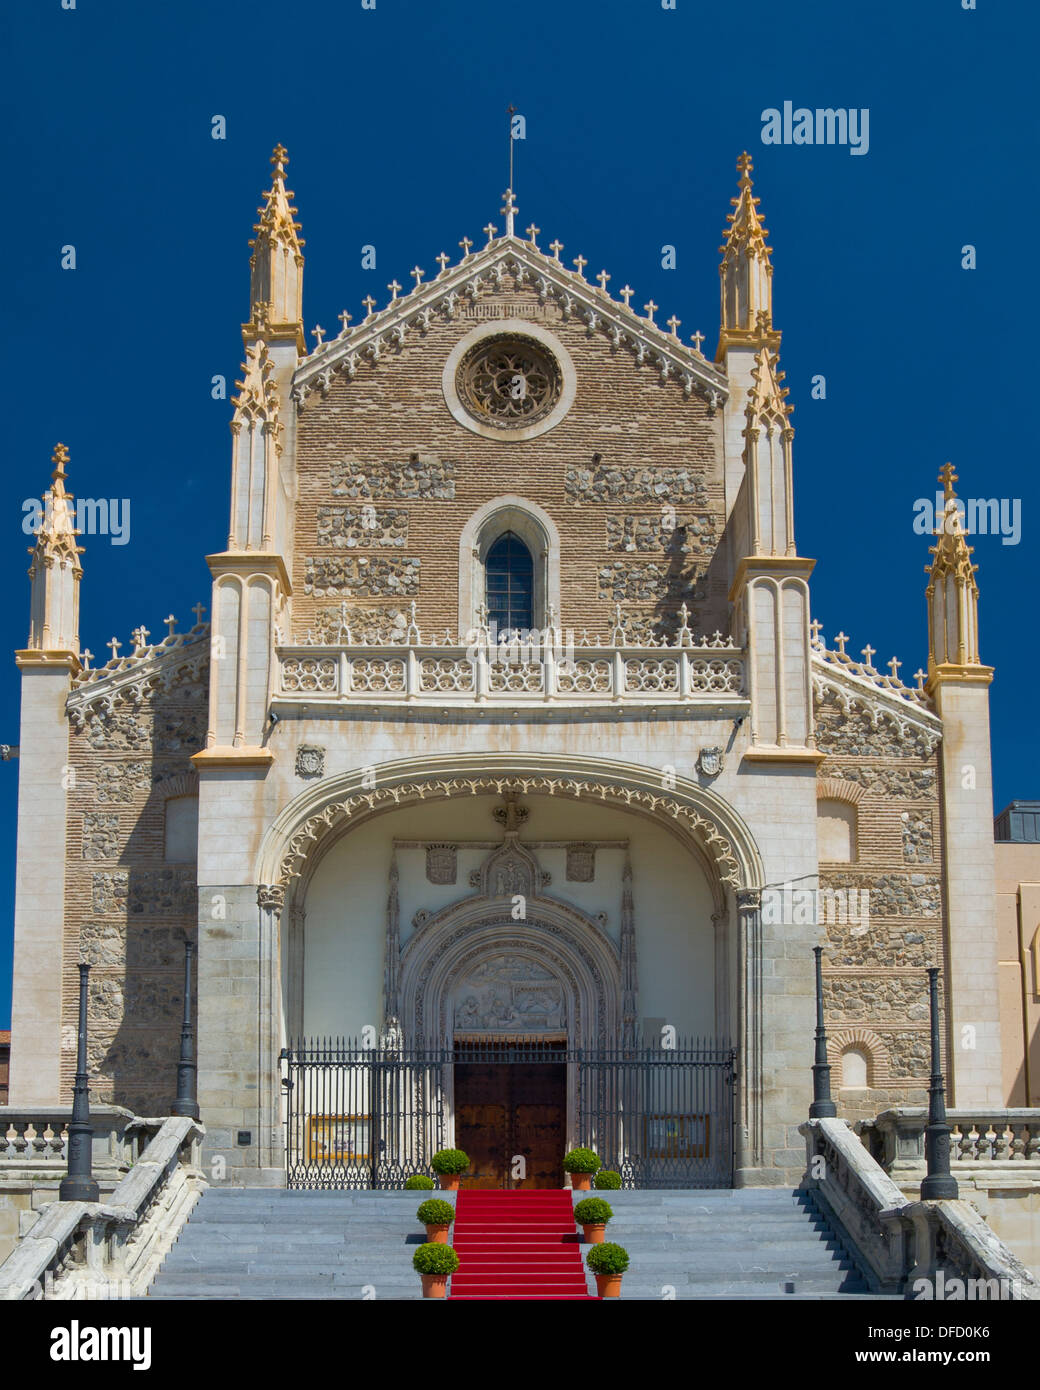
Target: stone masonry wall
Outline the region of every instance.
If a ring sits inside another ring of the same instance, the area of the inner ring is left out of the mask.
[[[856,807],[857,855],[850,865],[821,863],[821,925],[826,934],[824,989],[834,1092],[841,1113],[851,1120],[875,1114],[888,1105],[925,1103],[929,1068],[929,1022],[926,965],[943,962],[943,905],[938,755],[912,730],[901,732],[896,721],[882,718],[875,729],[865,709],[855,706],[844,712],[829,691],[815,701],[818,746],[828,754],[817,775],[863,790]],[[842,1090],[841,1055],[846,1048],[857,1048],[869,1056],[869,1091]],[[862,912],[862,894],[867,894],[868,912]]]
[[[69,732],[69,807],[64,945],[62,1091],[70,1094],[74,1074],[78,991],[77,963],[81,958],[92,965],[89,993],[89,1059],[92,1100],[123,1105],[145,1115],[165,1114],[176,1091],[176,1071],[183,1006],[184,945],[197,931],[196,864],[164,862],[164,822],[166,798],[192,794],[197,780],[189,757],[205,745],[209,673],[204,664],[199,672],[184,671],[136,703],[117,697],[109,711],[97,705],[87,710],[81,728],[74,723]]]
[[[500,289],[483,288],[476,304],[461,300],[452,321],[437,314],[425,334],[410,333],[401,347],[389,347],[377,365],[362,361],[353,380],[336,375],[325,398],[318,390],[308,395],[298,421],[299,498],[295,537],[293,627],[297,640],[309,633],[316,639],[336,631],[342,603],[354,638],[399,633],[413,597],[422,633],[458,630],[459,538],[468,519],[482,504],[502,494],[518,494],[546,509],[560,532],[562,626],[608,639],[618,601],[624,626],[635,640],[675,631],[680,603],[687,601],[693,631],[727,630],[726,583],[718,547],[724,521],[721,412],[712,417],[705,402],[620,350],[524,288],[506,276]],[[507,311],[536,320],[563,341],[575,364],[578,391],[568,415],[553,429],[529,441],[487,439],[457,424],[448,411],[440,382],[444,363],[457,341],[476,325]]]

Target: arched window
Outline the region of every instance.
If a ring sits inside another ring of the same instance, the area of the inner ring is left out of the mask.
[[[857,810],[855,805],[830,798],[820,798],[817,803],[818,854],[821,861],[848,863],[855,862],[858,856],[857,847]]]
[[[533,614],[534,568],[532,554],[522,540],[512,531],[507,531],[496,540],[488,552],[485,563],[486,587],[486,600],[489,624],[494,624],[499,638],[507,634],[530,631],[534,627]]]

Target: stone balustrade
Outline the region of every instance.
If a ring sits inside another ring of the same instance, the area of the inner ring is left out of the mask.
[[[33,1182],[65,1174],[67,1127],[72,1107],[1,1106],[0,1111],[0,1181],[6,1189],[20,1175]],[[98,1181],[117,1181],[132,1165],[151,1136],[156,1132],[161,1121],[141,1119],[124,1107],[99,1105],[91,1108],[91,1121],[93,1129],[92,1162]]]
[[[807,1145],[807,1168],[803,1186],[813,1193],[847,1239],[877,1292],[903,1293],[918,1299],[981,1297],[1040,1301],[1040,1282],[997,1235],[970,1203],[960,1200],[922,1202],[909,1199],[843,1119],[812,1119],[800,1127]],[[950,1284],[960,1280],[959,1291]]]
[[[1002,1186],[1006,1182],[1040,1186],[1040,1108],[985,1110],[955,1108],[946,1112],[951,1131],[951,1168],[958,1180],[986,1179],[999,1173]],[[925,1132],[928,1111],[923,1107],[902,1107],[885,1110],[872,1120],[861,1122],[855,1127],[875,1158],[898,1184],[906,1185],[918,1184],[925,1173]]]
[[[339,703],[343,701],[460,704],[556,702],[587,704],[723,704],[729,709],[746,703],[744,655],[735,646],[712,642],[682,647],[578,646],[569,648],[560,644],[480,643],[468,647],[425,644],[345,647],[281,646],[275,702]]]
[[[190,1118],[172,1117],[143,1123],[154,1132],[148,1146],[106,1200],[96,1203],[54,1201],[44,1208],[27,1235],[0,1266],[0,1300],[13,1301],[88,1298],[128,1298],[142,1295],[179,1232],[205,1183],[197,1165],[198,1147],[205,1129]]]

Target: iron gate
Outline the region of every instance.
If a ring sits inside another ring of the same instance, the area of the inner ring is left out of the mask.
[[[569,1131],[560,1135],[560,1157],[571,1144],[596,1150],[605,1167],[620,1172],[625,1187],[648,1188],[726,1187],[732,1184],[736,1051],[727,1043],[678,1040],[674,1048],[572,1049],[561,1043],[467,1042],[463,1051],[451,1046],[419,1049],[366,1047],[356,1039],[308,1039],[282,1051],[288,1187],[299,1188],[402,1188],[410,1174],[429,1173],[432,1154],[451,1143],[451,1097],[455,1062],[567,1064]]]

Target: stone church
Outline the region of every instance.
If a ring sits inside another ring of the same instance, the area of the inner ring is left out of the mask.
[[[795,537],[793,433],[772,311],[773,264],[746,154],[721,250],[721,327],[713,359],[645,304],[526,227],[506,191],[503,223],[389,287],[390,301],[305,345],[302,240],[279,146],[252,245],[244,366],[233,409],[228,545],[208,558],[213,595],[185,631],[171,615],[161,637],[142,627],[102,665],[80,644],[81,554],[67,452],[59,445],[32,556],[30,633],[24,649],[11,1104],[68,1104],[75,1062],[78,961],[88,961],[91,1095],[145,1115],[168,1114],[180,1041],[185,941],[197,944],[197,1088],[209,1148],[241,1183],[284,1183],[287,1162],[329,1168],[343,1182],[397,1182],[443,1144],[466,1148],[482,1181],[507,1182],[515,1153],[532,1155],[531,1181],[553,1182],[565,1146],[590,1142],[638,1182],[641,1161],[668,1155],[676,1187],[712,1152],[714,1185],[795,1183],[803,1169],[814,1021],[814,946],[824,945],[824,995],[839,1113],[854,1117],[923,1098],[929,1067],[926,965],[942,966],[945,1063],[955,1104],[1003,1105],[986,665],[979,658],[975,565],[957,522],[953,470],[943,473],[948,512],[931,546],[926,658],[912,685],[812,621],[810,537]]]

